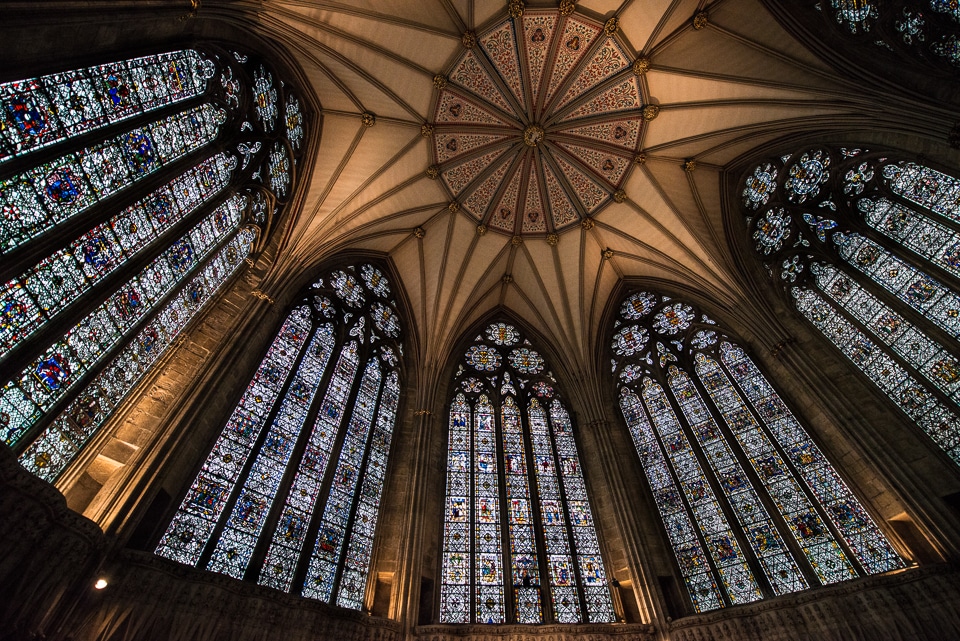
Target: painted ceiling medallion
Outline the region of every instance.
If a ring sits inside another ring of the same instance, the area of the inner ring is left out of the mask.
[[[466,48],[440,82],[434,116],[433,159],[452,200],[461,203],[461,210],[483,226],[512,236],[546,235],[572,227],[602,209],[620,192],[639,151],[644,107],[632,60],[615,29],[605,29],[603,24],[575,12],[564,15],[558,10],[526,9],[521,16],[504,18],[476,36],[476,47]]]

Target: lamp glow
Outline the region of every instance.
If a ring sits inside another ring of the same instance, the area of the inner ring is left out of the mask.
[[[108,583],[108,582],[105,578],[101,578],[96,581],[94,585],[95,589],[100,590],[102,590],[107,587]]]

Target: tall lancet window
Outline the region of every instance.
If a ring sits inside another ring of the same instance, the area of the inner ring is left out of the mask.
[[[573,433],[573,422],[544,359],[512,324],[496,323],[489,325],[467,351],[455,377],[449,420],[446,497],[444,517],[440,619],[441,623],[546,623],[611,622],[616,619]]]
[[[337,268],[314,283],[286,319],[156,549],[157,554],[187,564],[353,609],[363,608],[377,520],[400,391],[401,327],[389,280],[375,265]]]
[[[904,562],[795,416],[747,354],[715,322],[686,303],[642,291],[628,296],[619,308],[611,348],[621,410],[631,434],[691,600],[697,611],[706,611],[904,567]]]
[[[859,149],[816,148],[765,161],[752,170],[743,187],[743,203],[752,242],[776,284],[811,323],[954,461],[960,463],[960,294],[960,180],[936,170],[903,159]]]
[[[276,212],[291,193],[295,160],[303,146],[304,118],[299,101],[266,64],[239,53],[203,47],[114,62],[0,84],[0,362],[0,438],[14,449],[25,469],[54,482],[101,429],[131,391],[224,286],[264,244]]]

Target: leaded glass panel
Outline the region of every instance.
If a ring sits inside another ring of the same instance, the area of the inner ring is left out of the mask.
[[[730,341],[717,323],[688,304],[646,292],[628,296],[614,325],[610,343],[622,410],[694,607],[698,612],[803,590],[809,587],[905,567],[901,558],[743,350]],[[809,195],[822,183],[812,167],[790,170]],[[626,329],[639,338],[626,350],[623,339]],[[745,203],[761,203],[765,198],[745,193]],[[767,184],[761,192],[767,196],[777,191]],[[776,175],[772,168],[764,166],[759,173]],[[747,192],[758,179],[755,175],[747,181]]]
[[[294,335],[286,323],[223,431],[205,465],[156,550],[159,555],[240,578],[256,579],[263,585],[355,609],[363,609],[378,514],[400,394],[399,360],[401,327],[398,317],[387,331],[379,329],[376,321],[387,310],[397,315],[388,280],[380,269],[367,264],[341,268],[314,282],[290,317],[298,319]],[[198,510],[195,493],[217,491],[207,510]],[[310,343],[297,355],[285,345],[293,338]],[[284,369],[275,363],[278,343]]]
[[[616,617],[573,435],[571,418],[555,392],[556,382],[547,367],[546,359],[509,323],[499,322],[488,325],[466,350],[454,386],[456,392],[450,408],[448,428],[447,475],[440,596],[440,623],[540,623],[613,622]]]
[[[0,107],[4,116],[0,123],[0,162],[60,142],[80,133],[94,130],[121,120],[199,95],[205,91],[208,81],[215,73],[215,64],[194,49],[173,52],[0,84]]]
[[[767,237],[757,222],[751,222],[757,247],[785,295],[810,322],[952,459],[960,463],[960,355],[955,346],[960,328],[960,181],[931,167],[856,148],[816,150],[825,168],[818,193],[800,206],[788,204],[799,200],[793,183],[777,181],[769,191],[773,196],[766,205],[786,216],[784,242],[775,251],[767,251]],[[790,154],[762,163],[773,170],[797,163]],[[753,179],[748,177],[743,204],[751,213],[758,208],[748,194]]]
[[[228,150],[241,133],[244,115],[255,118],[254,105],[240,101],[245,80],[256,67],[275,78],[262,62],[237,59],[211,45],[0,84],[0,267],[4,282],[0,297],[0,370],[7,374],[0,390],[0,436],[11,445],[25,467],[46,480],[55,481],[168,350],[179,342],[184,331],[263,244],[275,207],[256,213],[268,192],[261,187],[248,191],[251,170]],[[275,143],[286,145],[290,134],[303,138],[307,118],[290,88],[273,89],[300,125],[262,134],[242,134],[260,151],[253,160],[262,165]],[[289,174],[283,193],[289,194],[297,152],[285,155]],[[50,328],[55,324],[69,328],[59,337]],[[146,177],[155,188],[149,194],[144,184]]]

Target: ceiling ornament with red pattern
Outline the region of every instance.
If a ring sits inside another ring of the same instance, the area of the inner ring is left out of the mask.
[[[632,57],[617,33],[615,19],[605,25],[575,12],[563,17],[558,10],[526,10],[520,17],[501,20],[477,36],[464,37],[464,50],[444,78],[439,79],[433,131],[433,158],[442,181],[461,210],[487,228],[511,235],[540,235],[568,229],[607,205],[624,183],[640,148],[643,104],[638,79],[632,70]]]

